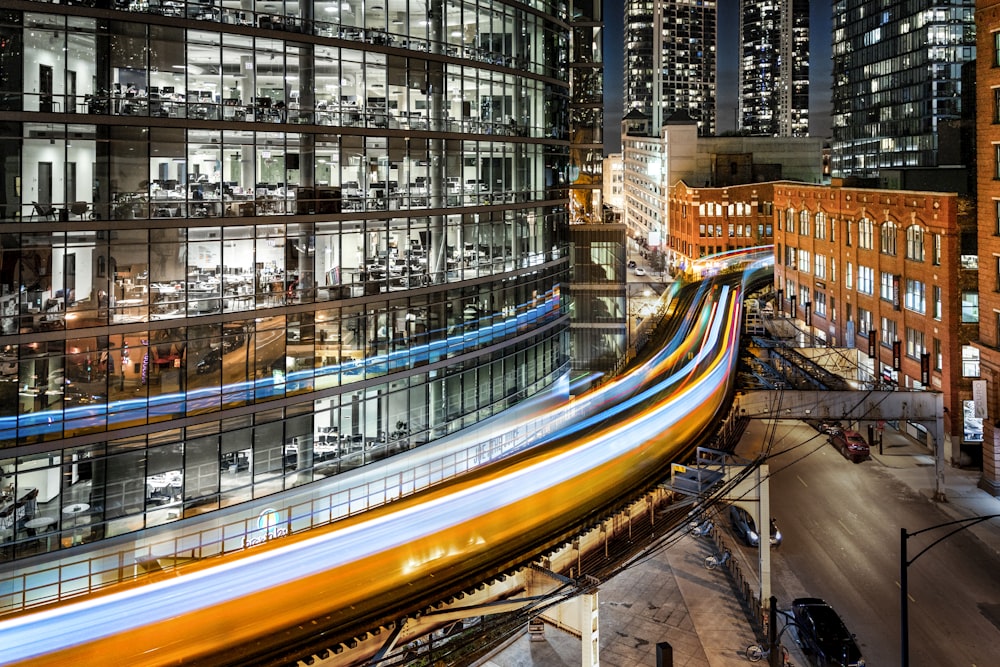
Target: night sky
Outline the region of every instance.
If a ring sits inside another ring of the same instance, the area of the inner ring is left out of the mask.
[[[811,136],[826,137],[830,134],[831,62],[831,0],[810,1],[810,110],[811,114],[810,131]],[[605,153],[620,152],[620,121],[622,110],[623,4],[624,0],[606,0],[604,4],[605,31],[604,36],[605,80]],[[739,0],[718,0],[718,13],[717,131],[721,133],[735,129],[735,115],[738,86],[738,48]]]

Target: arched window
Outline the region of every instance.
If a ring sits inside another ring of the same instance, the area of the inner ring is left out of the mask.
[[[862,249],[873,249],[873,222],[869,219],[863,218],[858,221],[858,247]]]
[[[891,255],[893,256],[897,254],[897,244],[896,240],[897,234],[897,226],[891,221],[886,221],[881,225],[880,232],[880,250],[882,254]]]
[[[802,236],[810,236],[810,214],[808,210],[804,210],[799,213],[799,234]]]
[[[912,260],[923,262],[925,260],[924,237],[924,230],[920,225],[915,224],[907,228],[906,233],[906,258]]]

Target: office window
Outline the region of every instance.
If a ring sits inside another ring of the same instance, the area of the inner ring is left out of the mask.
[[[1000,178],[1000,144],[994,144],[994,152],[995,156],[994,161],[994,179]]]
[[[852,222],[846,219],[844,222],[846,239],[845,237],[845,245],[849,247],[853,245],[853,231]]]
[[[847,289],[853,289],[853,267],[852,263],[848,262],[845,265],[845,283]]]
[[[935,233],[933,236],[932,263],[937,266],[941,265],[942,245],[942,238],[940,234]]]
[[[935,284],[932,288],[932,303],[933,311],[932,315],[935,320],[941,320],[942,316],[942,288]]]
[[[858,307],[858,315],[857,330],[859,335],[867,335],[872,328],[872,313],[861,307]]]
[[[858,247],[864,249],[873,249],[874,226],[871,220],[864,218],[858,222]]]
[[[994,235],[1000,236],[1000,199],[996,199],[998,200],[994,200]]]
[[[880,250],[882,254],[895,256],[897,252],[896,231],[896,226],[892,221],[887,221],[880,226]]]
[[[993,105],[994,103],[993,112],[993,123],[1000,123],[1000,88],[993,88]]]
[[[827,312],[826,305],[826,292],[818,289],[814,290],[813,299],[813,310],[814,314],[825,317]]]
[[[794,233],[795,217],[795,212],[793,208],[789,208],[786,212],[785,219],[785,231]]]
[[[921,355],[925,352],[924,341],[924,332],[908,327],[906,329],[906,349],[905,353],[908,357],[919,360]]]
[[[830,239],[831,243],[836,243],[837,239],[836,238],[836,218],[830,220]]]
[[[942,370],[943,359],[942,344],[939,338],[934,338],[933,341],[932,366],[933,370],[940,371]]]
[[[874,268],[858,265],[858,281],[857,291],[862,294],[870,295],[874,295]]]
[[[980,358],[978,349],[969,345],[963,345],[961,350],[962,362],[962,377],[980,377]]]
[[[897,323],[893,320],[882,316],[880,324],[880,340],[883,345],[890,346],[898,339]]]
[[[814,274],[817,278],[826,279],[826,256],[817,253],[814,258]]]
[[[887,301],[894,301],[894,292],[893,288],[894,282],[894,275],[886,272],[880,272],[880,299]]]
[[[925,233],[920,225],[914,224],[907,228],[906,239],[906,258],[908,259],[922,262],[925,258],[923,238]]]
[[[921,281],[910,279],[906,279],[906,286],[905,291],[904,304],[907,309],[921,314],[925,313],[926,304],[925,303],[925,284]]]
[[[1000,66],[1000,32],[993,32],[993,66],[996,67]]]
[[[798,270],[804,272],[808,273],[811,267],[810,260],[810,254],[808,250],[802,249],[798,249]]]
[[[799,213],[799,234],[802,236],[808,236],[810,233],[810,213],[806,210],[804,210]]]
[[[961,296],[961,322],[966,323],[979,323],[979,315],[978,292],[963,292]]]
[[[825,213],[818,211],[814,217],[814,231],[816,239],[825,239],[827,235],[827,219]]]

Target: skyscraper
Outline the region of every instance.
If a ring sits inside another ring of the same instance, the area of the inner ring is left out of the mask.
[[[664,120],[677,111],[684,111],[697,122],[699,136],[714,136],[716,125],[716,44],[717,4],[715,0],[626,0],[624,24],[625,40],[624,69],[624,111],[638,110],[650,118],[650,132],[656,137]]]
[[[745,0],[741,3],[740,18],[740,87],[738,128],[752,135],[785,136],[807,136],[809,131],[809,3],[805,0]]]
[[[559,292],[569,269],[562,233],[567,221],[568,11],[543,3],[541,11],[513,2],[455,6],[442,2],[337,0],[281,4],[235,0],[153,3],[82,0],[68,5],[34,2],[0,10],[0,474],[0,559],[79,557],[90,548],[122,549],[130,537],[149,539],[264,502],[279,510],[283,494],[321,487],[339,475],[427,444],[557,389],[568,373],[568,318]]]
[[[959,120],[962,112],[962,64],[976,58],[976,32],[973,0],[946,2],[917,1],[905,3],[886,3],[879,0],[836,0],[833,4],[832,176],[877,176],[880,169],[892,167],[939,167],[939,132],[944,121]]]

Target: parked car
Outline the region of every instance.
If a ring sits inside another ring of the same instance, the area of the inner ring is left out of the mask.
[[[759,546],[760,537],[756,527],[754,519],[750,513],[736,505],[730,505],[729,514],[731,522],[735,535],[749,546],[754,547]],[[781,545],[782,537],[773,518],[770,521],[770,543],[773,548]]]
[[[858,432],[851,430],[844,430],[830,436],[830,441],[841,453],[846,458],[855,463],[861,462],[869,458],[870,454],[870,449],[868,444]]]
[[[819,432],[829,435],[833,435],[843,431],[843,427],[840,421],[829,419],[824,419],[819,422],[816,427]]]
[[[813,656],[817,664],[821,666],[848,667],[864,667],[865,661],[857,644],[855,635],[851,634],[837,613],[824,600],[817,598],[798,598],[792,601],[792,610],[798,642],[805,652]]]

